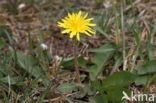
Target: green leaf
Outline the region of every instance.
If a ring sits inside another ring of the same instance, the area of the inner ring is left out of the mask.
[[[85,60],[81,55],[78,59],[78,63],[81,68],[88,69],[87,62],[88,64],[88,60]]]
[[[75,62],[74,61],[74,57],[69,57],[71,58],[66,58],[62,61],[61,65],[65,67],[66,68],[74,68]],[[79,67],[86,68],[87,69],[88,68],[87,65],[88,61],[86,60],[81,56],[79,58],[78,56],[78,61]]]
[[[45,77],[43,76],[41,68],[39,66],[34,66],[33,68],[29,69],[30,70],[29,73],[31,73],[31,75],[35,76],[37,79],[38,77]],[[44,78],[44,79],[46,79]],[[44,81],[45,81],[45,80]]]
[[[116,48],[115,44],[111,43],[107,43],[109,44],[106,44],[100,47],[101,48],[92,49],[88,49],[88,52],[93,52],[100,53],[111,52],[116,50]]]
[[[148,55],[150,60],[154,60],[154,50],[151,44],[148,44],[147,46],[148,50],[147,48],[148,51]]]
[[[152,76],[150,75],[146,75],[142,76],[138,76],[135,81],[135,83],[137,86],[140,85],[144,85],[149,81]]]
[[[99,26],[94,27],[96,30],[97,31],[107,38],[108,39],[109,39],[108,34],[103,31]]]
[[[22,53],[18,52],[17,54],[18,62],[21,67],[25,69],[29,69],[33,67],[34,66],[36,62],[35,58],[31,57],[33,56],[26,55]]]
[[[117,89],[109,90],[107,92],[107,98],[110,103],[121,103],[121,100],[123,96],[123,91],[127,93],[129,97],[131,93],[131,91],[125,88],[115,88]]]
[[[129,72],[121,71],[123,72],[115,72],[112,76],[108,77],[102,81],[102,85],[101,89],[104,90],[109,90],[117,88],[125,87],[129,85],[133,82],[136,77],[137,76]]]
[[[104,53],[96,53],[96,54],[92,60],[91,61],[96,65],[99,67],[103,67],[104,63],[105,65],[108,59],[112,54],[113,53],[106,53],[108,54]]]
[[[77,98],[83,98],[87,96],[91,96],[95,94],[97,92],[93,90],[92,90],[91,86],[87,84],[82,84],[84,85],[82,89],[75,95]]]
[[[65,93],[66,92],[70,92],[78,90],[77,89],[77,88],[76,84],[72,83],[62,83],[64,84],[60,84],[57,88],[59,91]]]
[[[6,26],[0,26],[0,36],[2,37],[6,37],[5,30],[6,30]]]
[[[31,75],[37,78],[42,78],[43,79],[44,78],[43,82],[46,83],[47,83],[46,75],[45,75],[43,71],[40,67],[36,65],[37,61],[36,59],[29,55],[24,55],[26,54],[20,53],[18,51],[17,55],[18,59],[18,64],[27,72]]]
[[[144,65],[140,65],[137,67],[138,73],[138,74],[142,75],[150,73],[155,73],[156,71],[156,60],[152,60],[150,61],[149,61],[145,64]]]
[[[7,103],[9,103],[9,99],[6,93],[6,92],[3,91],[2,94],[4,98],[4,102]]]
[[[90,78],[93,82],[97,77],[99,74],[100,76],[100,72],[101,74],[104,69],[104,65],[105,67],[108,63],[108,60],[113,56],[114,52],[115,45],[111,43],[107,44],[104,45],[100,48],[96,50],[97,49],[88,50],[96,53],[93,59],[91,61],[96,65],[91,66],[90,69]]]
[[[14,43],[13,40],[11,33],[10,33],[6,30],[4,30],[5,34],[7,37],[9,41],[9,44],[13,46]]]
[[[121,103],[121,100],[123,96],[123,91],[126,92],[130,97],[131,91],[125,88],[117,88],[115,89],[106,91],[106,93],[99,93],[97,96],[89,98],[90,103]]]
[[[2,75],[7,75],[8,73],[8,71],[4,65],[5,64],[2,64],[1,60],[0,63],[0,73],[2,73]]]
[[[98,95],[94,97],[95,102],[98,103],[108,103],[108,100],[106,95],[102,94],[100,95]]]
[[[65,68],[69,68],[74,67],[74,57],[70,57],[68,58],[64,58],[62,62],[61,61],[61,65],[65,67]]]
[[[96,81],[96,78],[99,74],[101,70],[102,72],[102,68],[99,67],[99,68],[98,67],[97,65],[94,65],[89,68],[90,69],[90,73],[89,74],[90,80],[94,81],[95,79]],[[99,69],[100,69],[97,73],[97,68]],[[102,64],[102,66],[103,66],[103,65]]]

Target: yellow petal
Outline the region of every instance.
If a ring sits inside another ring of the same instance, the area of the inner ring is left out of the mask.
[[[63,33],[69,33],[70,31],[70,29],[67,29],[63,31],[61,33],[65,34]]]
[[[77,33],[77,37],[78,41],[80,41],[80,37],[79,33]]]
[[[88,31],[93,34],[95,34],[95,31],[92,29],[88,27],[87,31]]]
[[[72,18],[75,18],[75,13],[72,13]]]
[[[88,15],[88,14],[87,12],[83,18],[84,20]]]
[[[86,31],[83,33],[91,37],[93,35],[91,35]]]
[[[95,26],[97,25],[93,23],[89,23],[86,25],[91,26]]]
[[[69,21],[69,18],[67,17],[64,18],[68,21]]]
[[[58,25],[62,25],[64,23],[58,22],[57,23]]]
[[[77,34],[75,32],[71,32],[70,37],[71,38],[73,38],[74,34],[75,35]]]
[[[60,27],[64,27],[66,25],[64,23],[58,22],[58,26]]]
[[[63,19],[61,19],[64,23],[64,24],[68,22],[69,21],[65,19],[67,18]]]
[[[80,10],[77,16],[78,19],[81,15],[81,12]]]
[[[70,13],[68,13],[68,17],[71,18],[72,17]]]
[[[90,19],[86,19],[85,21],[89,22],[95,18],[88,18]]]
[[[58,22],[57,21],[58,25],[62,25],[64,23]]]

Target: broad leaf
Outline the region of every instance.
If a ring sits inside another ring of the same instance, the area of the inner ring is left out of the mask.
[[[41,76],[45,78],[45,76],[42,70],[39,66],[36,66],[36,61],[37,63],[36,59],[31,56],[26,55],[21,53],[17,53],[18,60],[18,64],[27,72],[31,75],[37,78],[41,77]],[[45,79],[44,81],[46,81]]]
[[[137,68],[138,72],[138,74],[143,75],[143,74],[154,73],[156,72],[156,60],[150,60],[152,61],[148,61],[146,64],[138,66]]]
[[[60,84],[57,88],[59,91],[64,93],[67,92],[71,92],[77,90],[77,88],[76,84],[72,83],[62,83],[64,84]]]
[[[111,43],[107,43],[109,44],[106,44],[102,46],[99,48],[93,49],[89,49],[88,52],[93,52],[100,53],[111,52],[116,50],[116,48],[115,44]]]
[[[138,76],[135,81],[135,84],[138,85],[144,85],[149,81],[152,76],[150,75],[144,75],[142,76]]]
[[[94,97],[95,103],[108,103],[108,100],[106,95],[102,94],[100,95],[98,95]]]
[[[104,69],[104,65],[105,67],[108,63],[108,60],[113,56],[115,48],[115,45],[110,43],[111,44],[107,44],[98,49],[93,49],[88,51],[95,52],[96,53],[93,59],[91,61],[96,65],[91,66],[90,69],[90,78],[93,82],[97,77],[99,74],[100,76],[100,72],[101,74]]]
[[[117,72],[112,75],[113,76],[108,77],[102,81],[102,87],[100,87],[104,90],[108,90],[112,89],[117,88],[125,87],[129,85],[133,82],[134,82],[134,80],[136,77],[137,76],[129,72],[125,72],[123,71],[121,72]]]
[[[130,96],[131,92],[130,90],[123,88],[118,88],[111,90],[107,91],[107,98],[110,103],[121,103],[123,95],[123,91],[126,92],[127,95]]]
[[[105,31],[103,30],[98,26],[94,27],[96,30],[97,31],[107,38],[108,39],[109,38],[107,33],[103,32]]]
[[[33,67],[34,66],[36,62],[35,58],[34,58],[31,56],[26,55],[22,53],[17,52],[19,53],[17,53],[18,62],[21,67],[25,69],[29,69]]]
[[[71,58],[66,58],[61,62],[62,63],[60,64],[66,68],[74,68],[75,64],[74,59],[74,57],[69,57]],[[81,56],[79,58],[78,56],[78,61],[79,67],[81,67],[87,69],[87,65],[88,61],[86,60]]]

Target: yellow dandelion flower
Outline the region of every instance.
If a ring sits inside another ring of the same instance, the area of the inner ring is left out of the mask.
[[[88,14],[87,12],[84,16],[82,14],[81,16],[81,11],[78,12],[80,13],[71,13],[73,14],[68,13],[68,17],[64,17],[66,18],[62,19],[62,22],[58,22],[58,26],[63,28],[66,29],[62,31],[63,35],[65,33],[70,33],[70,38],[74,38],[72,37],[76,36],[78,41],[80,41],[80,33],[85,34],[89,36],[93,36],[89,34],[91,33],[93,34],[96,32],[91,28],[88,26],[96,26],[96,24],[92,23],[89,22],[94,19],[92,18],[86,19],[86,18]]]

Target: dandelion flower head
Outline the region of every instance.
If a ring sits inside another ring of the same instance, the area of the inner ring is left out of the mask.
[[[88,13],[87,13],[83,16],[80,10],[78,13],[71,13],[73,14],[68,13],[68,17],[64,17],[66,18],[62,19],[62,22],[58,22],[58,26],[63,28],[66,29],[62,31],[63,35],[65,33],[70,33],[70,38],[74,38],[72,37],[76,36],[78,41],[80,41],[80,34],[86,34],[86,35],[91,37],[92,35],[90,34],[95,34],[95,31],[91,28],[89,27],[92,26],[96,26],[96,24],[92,23],[89,22],[94,19],[92,18],[90,18],[86,19],[88,15]]]

